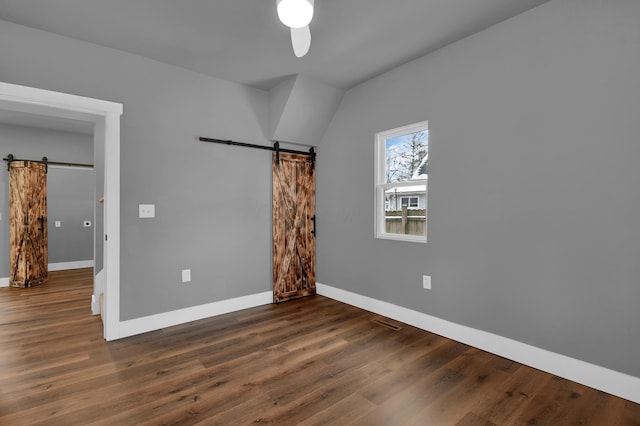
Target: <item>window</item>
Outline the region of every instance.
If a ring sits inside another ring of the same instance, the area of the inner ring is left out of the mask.
[[[401,206],[404,207],[414,208],[418,208],[419,204],[418,199],[420,198],[416,197],[402,197],[401,200]]]
[[[427,194],[428,172],[428,129],[426,121],[382,132],[376,133],[375,138],[376,149],[375,153],[376,201],[376,237],[380,238],[419,242],[427,242]]]

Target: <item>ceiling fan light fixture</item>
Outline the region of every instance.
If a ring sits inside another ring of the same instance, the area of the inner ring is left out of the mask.
[[[294,53],[296,57],[300,58],[306,55],[310,49],[311,41],[310,27],[306,26],[301,28],[292,28],[290,29],[292,45]]]
[[[301,28],[309,25],[313,16],[314,8],[314,0],[277,0],[277,11],[280,21],[285,25],[291,28]]]

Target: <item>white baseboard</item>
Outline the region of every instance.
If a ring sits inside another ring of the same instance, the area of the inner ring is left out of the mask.
[[[56,263],[52,263],[48,264],[48,270],[51,271],[67,270],[74,269],[89,268],[94,266],[94,260],[85,260],[83,261],[66,262]]]
[[[168,327],[202,319],[237,311],[268,304],[273,303],[273,295],[272,291],[260,293],[182,309],[119,322],[119,338],[122,338]]]
[[[324,296],[361,308],[457,341],[538,369],[632,401],[640,404],[640,378],[629,375],[566,356],[487,332],[451,322],[419,312],[333,287],[317,283],[317,293]]]
[[[54,271],[75,269],[88,268],[94,266],[94,260],[86,260],[84,261],[53,263],[48,264],[48,271]],[[0,278],[0,287],[9,287],[9,277]]]

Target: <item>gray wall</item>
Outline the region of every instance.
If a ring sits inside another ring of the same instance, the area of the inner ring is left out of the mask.
[[[271,225],[270,155],[266,152],[198,142],[196,138],[202,136],[268,144],[266,137],[268,105],[268,93],[164,64],[126,53],[0,21],[0,80],[8,82],[118,102],[124,105],[121,127],[121,318],[125,320],[271,290]],[[138,219],[138,204],[156,204],[156,219]],[[191,268],[192,283],[180,283],[182,268]]]
[[[636,376],[640,376],[640,308],[640,166],[640,82],[640,24],[640,2],[617,0],[555,0],[358,86],[347,93],[322,141],[317,173],[318,253],[318,282],[330,285],[510,338]],[[429,241],[425,245],[374,239],[374,133],[421,120],[430,120]],[[432,291],[421,289],[422,274],[432,275]]]
[[[93,170],[56,169],[50,168],[47,178],[48,193],[49,241],[49,263],[70,262],[93,259],[93,228],[83,228],[80,217],[93,221]],[[45,156],[52,161],[62,161],[84,163],[91,163],[93,155],[93,137],[89,135],[19,126],[0,124],[0,156],[4,158],[11,153],[17,158],[22,158],[38,160]],[[0,277],[9,277],[9,185],[5,162],[0,173],[0,210],[2,217],[0,224]],[[61,220],[62,228],[54,228],[54,220]]]
[[[617,0],[555,0],[348,91],[322,142],[317,166],[318,281],[638,376],[640,368],[636,361],[640,339],[639,285],[640,231],[638,224],[640,169],[635,164],[640,156],[640,85],[639,28],[640,2]],[[270,290],[270,172],[265,153],[196,142],[199,135],[266,143],[268,97],[266,93],[131,55],[0,21],[0,80],[124,103],[122,134],[122,203],[121,316],[122,320]],[[373,239],[373,133],[425,119],[430,121],[429,243],[422,245]],[[137,218],[138,203],[156,203],[157,219],[143,220]],[[193,283],[179,284],[180,268],[192,268]],[[433,275],[433,291],[421,290],[421,274]]]
[[[64,169],[52,167],[49,167],[47,179],[48,201],[48,239],[49,263],[75,262],[89,260],[93,260],[94,225],[94,209],[93,205],[95,180],[94,169]],[[92,223],[90,227],[83,226],[86,219]],[[59,221],[62,226],[55,228],[55,221]]]

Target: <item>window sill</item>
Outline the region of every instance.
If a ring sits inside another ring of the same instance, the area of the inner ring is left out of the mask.
[[[410,242],[423,243],[427,243],[427,237],[425,236],[410,235],[402,234],[396,234],[383,233],[375,235],[375,239],[381,239],[401,241]]]

